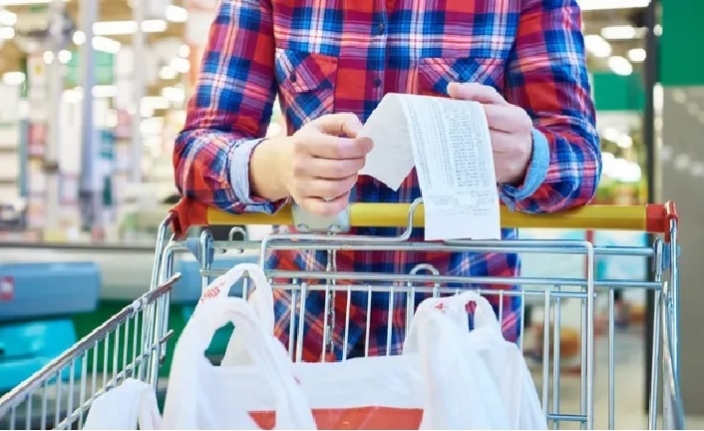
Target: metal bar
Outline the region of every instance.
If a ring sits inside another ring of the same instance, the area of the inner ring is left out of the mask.
[[[79,6],[81,26],[85,34],[86,38],[81,50],[81,62],[83,95],[82,106],[82,127],[81,134],[82,142],[80,191],[81,211],[84,229],[99,229],[102,225],[102,182],[97,169],[100,151],[98,138],[94,123],[94,107],[92,90],[96,84],[95,51],[92,43],[94,35],[93,26],[97,20],[99,1],[82,1]]]
[[[0,417],[4,416],[14,407],[16,402],[20,402],[29,396],[50,378],[59,373],[76,358],[96,345],[98,341],[102,340],[127,319],[142,311],[171,290],[173,286],[180,278],[180,274],[176,274],[159,287],[146,293],[106,321],[40,370],[22,383],[0,398]]]
[[[644,62],[644,79],[645,99],[643,115],[643,140],[646,153],[646,174],[648,191],[647,195],[648,203],[656,202],[659,194],[657,159],[657,147],[655,143],[655,117],[654,90],[659,78],[659,61],[658,36],[654,33],[658,18],[657,13],[659,6],[659,0],[651,0],[645,11],[645,23],[646,27],[645,42],[646,58]],[[655,298],[653,292],[648,292],[646,298],[645,344],[644,348],[645,374],[645,389],[650,387],[651,370],[652,366],[658,366],[651,363],[653,344],[653,327],[655,315]],[[650,399],[648,391],[644,391],[644,405],[647,412]],[[646,274],[647,280],[653,280],[654,275],[651,270]],[[648,243],[653,243],[655,237],[650,234]]]
[[[58,218],[60,213],[60,175],[59,156],[61,149],[62,130],[61,109],[63,86],[63,66],[59,59],[59,54],[63,47],[65,38],[63,30],[64,20],[64,0],[52,0],[49,6],[49,26],[51,61],[48,67],[48,97],[47,122],[48,130],[43,169],[47,179],[46,208],[46,224],[45,228],[54,229],[58,227],[59,222]]]
[[[145,95],[146,81],[145,68],[138,66],[144,63],[146,57],[145,36],[143,29],[143,22],[145,18],[145,12],[146,2],[142,0],[136,0],[131,2],[133,19],[137,24],[137,28],[132,38],[133,62],[135,66],[134,70],[133,95],[132,134],[132,163],[131,182],[139,185],[142,181],[142,156],[143,158],[141,125],[142,121],[141,102]]]

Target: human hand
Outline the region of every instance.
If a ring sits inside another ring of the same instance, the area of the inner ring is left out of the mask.
[[[489,126],[497,181],[500,184],[518,185],[522,184],[532,157],[533,140],[532,135],[532,121],[524,109],[509,103],[492,87],[474,83],[451,83],[447,88],[449,96],[455,99],[474,101],[481,103],[484,108]]]
[[[363,126],[355,114],[329,114],[321,117],[304,126],[290,138],[292,142],[282,154],[281,162],[286,172],[286,186],[290,195],[301,207],[312,215],[324,217],[337,215],[346,208],[351,190],[357,182],[358,173],[364,166],[366,156],[372,148],[373,144],[369,139],[357,139],[357,134]]]

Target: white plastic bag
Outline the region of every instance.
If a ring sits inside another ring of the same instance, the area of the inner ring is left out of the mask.
[[[489,371],[476,350],[466,343],[459,342],[467,332],[466,326],[463,334],[444,314],[420,306],[409,335],[411,346],[400,356],[351,359],[341,363],[297,363],[291,365],[302,392],[311,407],[318,427],[323,429],[507,429],[507,417],[497,388],[489,376]],[[275,407],[270,387],[266,383],[265,371],[251,366],[244,352],[249,338],[236,327],[221,365],[222,376],[210,390],[227,396],[228,400],[223,405],[235,405],[249,412],[261,427],[269,427]],[[226,282],[232,283],[246,271],[256,283],[256,290],[250,300],[260,319],[268,324],[272,322],[270,337],[273,332],[273,302],[271,288],[256,265],[234,267]],[[225,298],[229,287],[216,280],[214,289],[206,288],[199,306]]]
[[[256,384],[266,387],[271,397],[272,410],[276,412],[276,429],[305,430],[316,429],[311,411],[292,374],[290,360],[283,347],[271,334],[266,332],[252,307],[241,298],[217,298],[201,303],[188,322],[175,347],[163,417],[164,429],[229,429],[252,430],[260,429],[251,417],[248,410],[242,401],[248,397],[249,387],[237,384],[242,381],[239,376],[258,371],[263,378]],[[233,323],[247,341],[246,348],[253,365],[246,367],[221,367],[212,365],[206,358],[204,354],[216,330],[229,322]]]
[[[474,317],[474,329],[465,337],[468,343],[477,348],[499,389],[509,422],[506,429],[535,430],[547,430],[546,414],[542,409],[532,377],[522,353],[516,344],[505,340],[502,334],[500,324],[489,302],[479,294],[469,291],[456,296],[430,299],[426,304],[447,315],[455,324],[458,329],[469,328],[467,306],[471,302],[475,302]]]
[[[129,378],[125,380],[118,386],[97,397],[92,403],[83,427],[84,430],[163,430],[155,393],[152,386],[139,380]]]

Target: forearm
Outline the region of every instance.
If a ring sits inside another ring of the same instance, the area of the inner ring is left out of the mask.
[[[507,81],[507,100],[525,109],[534,121],[534,157],[522,187],[502,186],[502,196],[505,203],[515,210],[531,213],[560,211],[587,204],[595,194],[601,174],[601,156],[599,138],[596,130],[594,104],[590,94],[584,45],[581,29],[581,16],[576,0],[524,0],[516,43],[508,66]]]
[[[274,202],[288,198],[289,194],[286,185],[287,180],[286,169],[283,157],[282,148],[286,143],[286,138],[265,139],[254,147],[248,161],[248,174],[250,193],[265,200]]]
[[[551,128],[538,125],[534,131],[535,151],[524,184],[520,187],[502,186],[501,191],[503,202],[513,210],[529,213],[541,213],[562,211],[587,204],[594,197],[601,173],[601,159],[598,140],[595,134],[587,133],[583,136],[551,130]]]

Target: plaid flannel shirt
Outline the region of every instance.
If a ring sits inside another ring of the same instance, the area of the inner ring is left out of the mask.
[[[593,196],[601,173],[600,152],[587,73],[580,11],[575,0],[221,0],[209,37],[195,91],[189,103],[186,125],[177,140],[173,154],[177,187],[182,194],[229,212],[275,212],[283,202],[268,202],[249,193],[248,158],[267,131],[276,94],[291,134],[312,119],[334,112],[353,112],[365,121],[386,92],[445,95],[448,82],[476,82],[495,87],[509,102],[524,108],[534,121],[532,161],[523,186],[499,185],[502,202],[512,210],[530,213],[559,211],[587,203]],[[406,328],[406,295],[373,294],[368,314],[367,293],[353,293],[349,313],[350,322],[346,346],[343,332],[347,315],[346,294],[336,296],[333,338],[336,356],[357,355],[365,346],[367,329],[370,337],[366,346],[370,355],[385,354],[390,329],[390,354],[400,351]],[[386,273],[409,273],[418,263],[428,263],[449,275],[517,276],[520,268],[517,255],[492,253],[442,253],[383,251],[374,252],[344,251],[337,254],[338,271]],[[291,297],[280,290],[276,294],[277,335],[286,345],[298,330],[289,326],[305,322],[303,346],[304,360],[319,360],[323,343],[324,292],[308,292],[304,315],[291,320]],[[411,202],[421,195],[415,171],[396,193],[369,177],[361,177],[350,199],[361,202]],[[276,269],[325,271],[327,260],[326,252],[275,252],[265,264]],[[520,298],[503,295],[503,302],[492,296],[494,308],[501,310],[505,338],[516,340],[520,330]],[[356,235],[397,236],[401,230],[390,228],[355,229]],[[517,231],[504,229],[503,238],[517,238]],[[417,228],[412,238],[422,239],[423,231]],[[506,286],[487,286],[494,289],[512,289]]]

